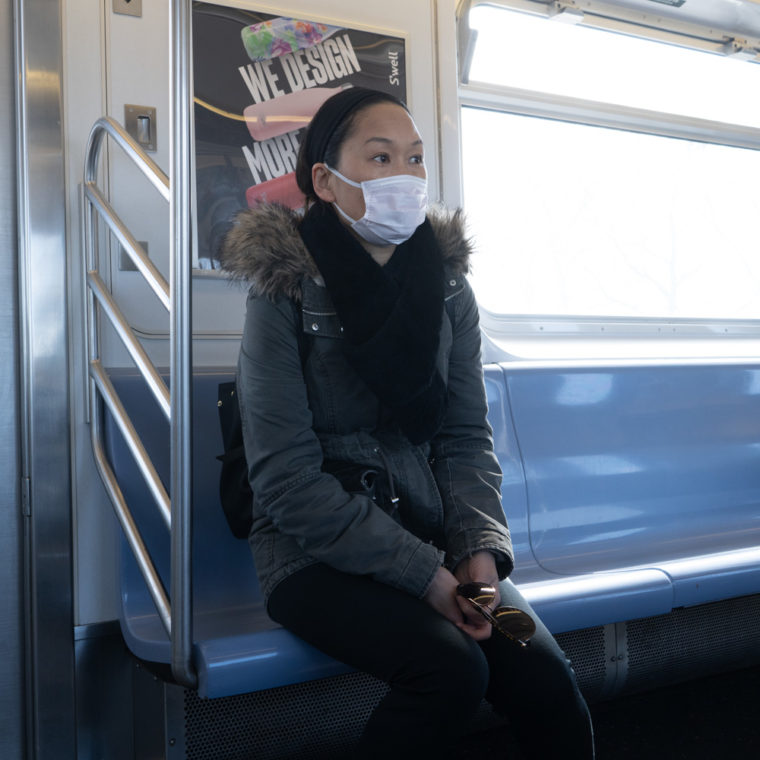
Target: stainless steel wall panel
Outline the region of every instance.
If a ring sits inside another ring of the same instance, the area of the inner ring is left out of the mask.
[[[27,671],[29,723],[28,754],[35,759],[75,757],[73,616],[72,611],[72,544],[67,343],[64,154],[62,116],[61,3],[48,0],[15,0],[16,36],[16,70],[20,72],[17,105],[17,182],[19,246],[19,297],[21,389],[21,473],[30,485],[26,571],[28,580],[27,603]]]
[[[5,758],[22,758],[24,754],[25,713],[24,700],[23,577],[22,562],[23,529],[20,491],[19,414],[17,333],[18,329],[17,268],[14,119],[14,81],[12,0],[0,0],[0,203],[0,582],[2,586],[0,597],[0,754]]]

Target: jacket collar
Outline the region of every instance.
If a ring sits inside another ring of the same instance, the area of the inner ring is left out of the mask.
[[[234,226],[226,236],[220,256],[222,268],[236,279],[248,281],[258,294],[271,298],[285,296],[299,301],[303,298],[305,313],[308,299],[329,298],[320,283],[319,273],[298,232],[301,215],[279,204],[260,204],[254,208],[243,211],[237,216]],[[435,208],[428,211],[428,218],[438,241],[446,272],[445,297],[449,298],[461,289],[463,276],[469,271],[469,259],[473,246],[465,232],[464,216],[460,210],[450,212],[443,209]],[[315,309],[322,302],[312,300]]]
[[[334,338],[341,337],[343,331],[338,316],[327,291],[319,277],[315,279],[309,276],[304,276],[301,283],[302,303],[302,316],[303,332],[311,334]],[[464,274],[458,274],[447,268],[444,289],[444,300],[447,301],[460,293],[464,287]]]

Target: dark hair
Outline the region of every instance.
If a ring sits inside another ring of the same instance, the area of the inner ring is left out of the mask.
[[[306,197],[308,204],[320,201],[315,192],[312,181],[312,168],[314,164],[323,162],[333,166],[337,166],[340,149],[350,135],[357,116],[365,109],[376,104],[386,102],[398,105],[408,112],[407,106],[395,96],[381,91],[358,87],[351,87],[334,95],[324,102],[311,121],[299,149],[295,172],[297,185]]]

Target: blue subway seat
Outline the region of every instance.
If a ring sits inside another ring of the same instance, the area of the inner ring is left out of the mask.
[[[500,367],[525,477],[528,537],[521,537],[531,552],[520,557],[514,578],[555,632],[657,614],[673,609],[760,592],[760,368],[753,364],[725,363],[692,363],[661,366],[619,365],[584,367],[503,363]]]
[[[261,690],[344,673],[350,669],[322,654],[271,621],[266,614],[247,541],[236,539],[229,530],[219,502],[218,488],[221,466],[215,457],[222,452],[217,406],[217,384],[234,379],[231,371],[196,372],[193,379],[193,513],[194,659],[199,677],[199,696],[212,698]],[[120,539],[120,623],[126,643],[133,655],[150,662],[171,663],[170,644],[138,568],[125,539]],[[115,423],[106,417],[106,444],[112,466],[141,533],[165,586],[169,590],[169,534]],[[170,470],[168,426],[142,379],[134,372],[113,371],[110,377],[166,487]]]
[[[666,613],[674,608],[760,592],[760,368],[725,364],[712,366],[558,368],[538,365],[506,364],[486,366],[485,379],[496,452],[504,473],[502,496],[516,551],[515,581],[554,633]],[[221,443],[216,402],[218,384],[232,379],[233,371],[201,370],[194,375],[193,478],[194,500],[194,655],[201,697],[217,697],[265,689],[345,673],[348,668],[318,652],[272,622],[266,614],[247,542],[235,539],[228,528],[217,497]],[[169,642],[128,547],[120,541],[121,626],[127,646],[138,658],[159,663],[171,662]],[[165,585],[169,589],[169,534],[114,423],[106,420],[106,441],[111,463]],[[162,478],[169,482],[168,427],[141,378],[132,371],[113,371],[112,380]]]

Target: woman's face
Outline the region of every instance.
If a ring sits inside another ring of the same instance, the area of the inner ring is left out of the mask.
[[[392,103],[384,102],[367,107],[356,115],[348,136],[340,147],[338,165],[334,167],[347,178],[356,182],[403,174],[426,178],[423,143],[414,121],[405,109]],[[366,213],[362,189],[347,184],[328,171],[320,169],[324,164],[318,164],[314,175],[316,192],[324,201],[336,203],[350,218],[359,219]]]

